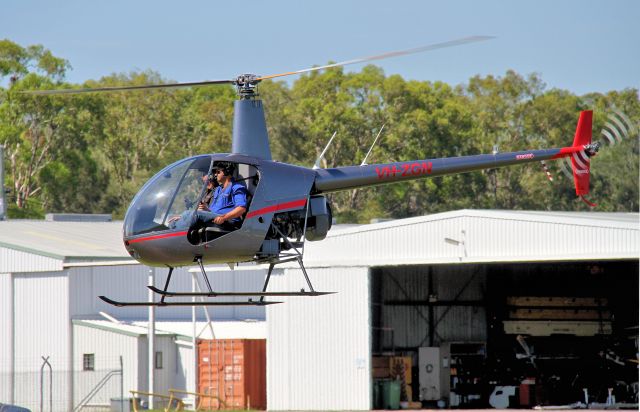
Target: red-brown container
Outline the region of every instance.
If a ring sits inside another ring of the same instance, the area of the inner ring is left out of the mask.
[[[262,339],[214,339],[214,340],[198,340],[198,363],[199,367],[198,392],[213,395],[220,400],[204,397],[200,400],[202,409],[266,409],[266,341]]]

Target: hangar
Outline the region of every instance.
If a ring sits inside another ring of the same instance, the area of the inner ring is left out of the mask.
[[[339,292],[333,295],[311,298],[287,298],[283,304],[260,308],[243,307],[216,309],[211,313],[214,323],[242,322],[242,336],[262,327],[267,341],[267,409],[272,410],[364,410],[376,408],[381,380],[399,379],[403,400],[428,403],[439,399],[452,407],[486,406],[497,386],[504,388],[505,400],[525,407],[537,404],[570,403],[584,399],[583,386],[590,390],[588,401],[605,402],[610,378],[625,383],[614,390],[620,402],[633,402],[633,382],[637,382],[637,363],[629,365],[628,358],[637,359],[639,214],[462,210],[407,219],[332,229],[324,241],[305,244],[305,264],[316,290]],[[60,374],[61,394],[57,394],[55,410],[67,410],[81,399],[79,337],[104,333],[106,328],[119,331],[119,343],[131,338],[144,339],[149,310],[137,308],[113,308],[94,298],[101,293],[127,300],[142,300],[151,275],[160,284],[165,275],[130,261],[121,244],[121,223],[0,221],[0,326],[4,332],[1,337],[0,402],[18,403],[26,397],[37,402],[37,385],[18,385],[20,375],[36,383],[43,356],[49,356],[55,371],[68,371]],[[233,271],[220,267],[208,268],[220,290],[260,288],[266,271],[260,266],[240,266]],[[174,350],[175,358],[184,371],[169,384],[195,388],[193,349],[185,335],[165,325],[161,331],[184,348]],[[295,290],[306,286],[299,268],[281,266],[274,271],[270,290]],[[157,321],[177,321],[187,325],[192,319],[191,308],[161,308],[154,315]],[[192,290],[192,272],[184,268],[175,274],[176,289]],[[145,390],[146,379],[134,380],[125,365],[125,386]],[[395,371],[393,361],[399,359],[410,362]],[[105,322],[105,313],[124,323]],[[148,359],[148,353],[140,352],[137,359]],[[206,321],[199,311],[196,321]]]
[[[606,402],[608,385],[625,382],[614,389],[620,402],[637,403],[638,257],[640,249],[638,214],[461,210],[335,231],[324,242],[308,243],[304,259],[316,290],[340,292],[312,301],[289,298],[285,304],[267,307],[268,405],[269,410],[365,410],[375,407],[376,378],[401,378],[403,396],[426,402],[440,400],[452,407],[486,407],[496,386],[505,387],[507,405],[529,407],[539,404],[570,404],[586,399],[582,388],[588,388],[589,402]],[[294,290],[303,286],[299,270],[291,267],[272,280],[274,289]],[[393,371],[388,358],[407,357],[411,366],[404,371]]]

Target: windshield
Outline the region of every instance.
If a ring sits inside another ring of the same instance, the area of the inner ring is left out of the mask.
[[[164,169],[149,180],[134,199],[127,212],[124,224],[124,236],[130,236],[168,229],[167,220],[172,216],[178,216],[195,208],[196,204],[204,189],[204,183],[202,177],[209,172],[211,161],[210,156],[199,156],[199,157],[182,160],[171,165]]]

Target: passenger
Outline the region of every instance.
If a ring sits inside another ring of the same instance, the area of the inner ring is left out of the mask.
[[[232,163],[226,162],[220,162],[215,165],[213,174],[208,177],[207,190],[195,213],[196,214],[195,223],[207,224],[211,222],[218,226],[227,230],[233,230],[239,228],[241,224],[241,219],[247,209],[247,190],[245,186],[239,183],[234,182],[233,178],[233,174],[235,167]],[[185,227],[190,223],[191,219],[186,218],[186,216],[174,216],[169,221],[171,229],[180,226]],[[217,188],[214,185],[216,180],[218,184]]]
[[[172,229],[177,228],[186,229],[190,224],[194,215],[193,211],[191,210],[192,204],[187,202],[185,198],[185,203],[189,209],[186,210],[179,215],[174,215],[168,219],[168,226]],[[207,187],[206,191],[196,210],[207,210],[211,200],[216,184],[215,177],[212,175],[206,174],[202,176],[202,182],[206,183]]]

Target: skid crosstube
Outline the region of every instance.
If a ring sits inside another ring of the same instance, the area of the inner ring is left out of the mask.
[[[302,291],[288,292],[261,292],[257,291],[251,292],[214,292],[216,291],[208,292],[177,292],[165,291],[154,286],[146,286],[152,291],[162,296],[171,297],[231,297],[246,296],[269,297],[305,296],[319,296],[337,293],[335,292]]]
[[[122,302],[113,300],[105,296],[99,296],[100,299],[107,303],[117,307],[138,306],[156,306],[160,307],[177,306],[263,306],[282,303],[282,302],[258,300],[253,302],[253,300],[232,302],[227,301],[225,302],[210,301],[192,302],[187,301],[171,302],[162,301],[158,302]]]
[[[207,292],[173,292],[167,290],[169,286],[174,267],[170,267],[168,275],[163,290],[149,284],[148,289],[161,296],[160,301],[144,302],[124,302],[116,301],[105,296],[99,296],[100,299],[111,305],[119,307],[138,306],[154,307],[185,306],[262,306],[283,303],[279,301],[264,301],[265,297],[269,297],[318,296],[332,294],[337,292],[319,292],[314,290],[312,286],[302,262],[302,255],[298,253],[298,256],[269,263],[269,268],[262,291],[240,292],[217,292],[213,290],[206,273],[201,256],[195,259],[199,266],[208,290]],[[268,285],[273,269],[276,264],[289,262],[294,260],[298,262],[302,271],[303,275],[310,290],[290,291],[267,292]],[[199,301],[183,301],[167,302],[165,299],[169,297],[189,297],[193,298],[198,297],[202,298],[229,297],[247,297],[247,301],[213,301],[209,300]],[[254,300],[249,297],[257,297],[260,299]]]

